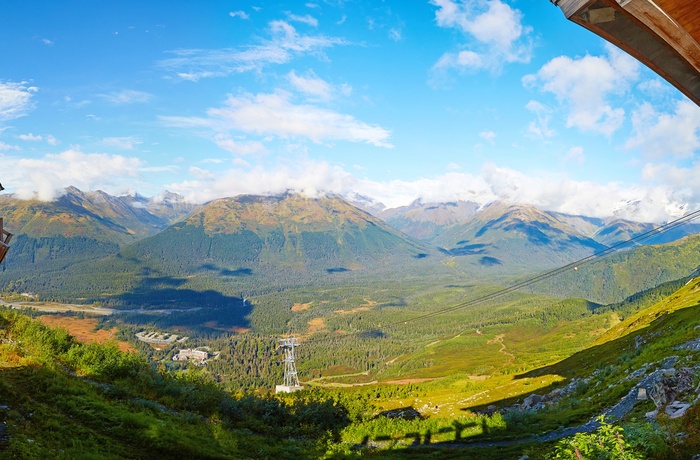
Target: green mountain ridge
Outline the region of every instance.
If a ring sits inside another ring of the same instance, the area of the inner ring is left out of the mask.
[[[693,275],[700,267],[700,235],[691,235],[669,243],[639,247],[615,253],[582,265],[575,270],[564,272],[552,280],[546,280],[533,286],[532,290],[562,297],[579,297],[603,304],[618,302],[634,294],[683,277]]]
[[[376,215],[393,227],[415,238],[426,241],[430,241],[441,234],[448,227],[463,221],[477,213],[480,207],[477,203],[465,201],[438,203],[424,203],[419,199],[409,205],[397,208],[386,209]]]
[[[458,257],[468,263],[489,267],[496,271],[507,271],[512,274],[525,273],[561,266],[604,249],[604,246],[580,233],[546,213],[533,206],[511,205],[500,203],[493,203],[480,212],[460,223],[451,226],[431,241],[446,254]]]
[[[372,213],[392,226],[413,237],[427,242],[440,241],[444,233],[456,233],[464,231],[463,227],[472,225],[473,221],[484,220],[478,215],[483,212],[492,213],[494,208],[515,207],[531,214],[531,218],[547,221],[555,220],[564,227],[566,232],[581,237],[589,238],[604,246],[611,246],[653,229],[659,226],[654,224],[627,220],[614,216],[600,218],[567,214],[559,212],[539,210],[536,206],[526,205],[514,205],[503,202],[495,202],[483,207],[476,203],[467,201],[424,203],[419,199],[407,206],[384,209],[380,211],[372,209]],[[674,241],[688,235],[700,232],[700,224],[689,223],[659,235],[646,244],[658,244]],[[534,216],[539,211],[540,217]],[[361,206],[365,203],[357,203]]]
[[[96,300],[106,297],[106,301],[119,303],[115,295],[128,294],[129,305],[138,302],[138,293],[144,294],[141,304],[163,303],[154,297],[154,291],[169,297],[178,293],[169,289],[203,291],[212,289],[231,296],[257,289],[274,290],[278,286],[326,282],[334,283],[333,279],[366,274],[370,276],[389,271],[394,272],[397,266],[405,268],[437,264],[439,257],[435,251],[397,231],[339,197],[311,199],[293,195],[271,197],[244,196],[214,200],[187,218],[152,236],[126,246],[114,255],[69,265],[60,271],[44,272],[18,280],[16,274],[10,273],[2,281],[17,281],[13,287],[65,300],[80,298]]]
[[[358,270],[364,268],[367,263],[382,264],[392,257],[415,257],[430,251],[425,246],[396,231],[379,220],[356,208],[340,197],[310,199],[295,195],[269,197],[257,196],[244,196],[214,200],[185,220],[148,239],[131,246],[124,254],[139,254],[143,259],[178,260],[181,266],[195,267],[204,260],[230,265],[246,264],[295,267],[300,270],[330,270],[335,269]],[[181,249],[172,252],[173,246]]]

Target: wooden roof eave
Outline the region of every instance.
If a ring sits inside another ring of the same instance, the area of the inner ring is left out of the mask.
[[[694,102],[700,106],[700,46],[691,35],[668,14],[651,0],[630,0],[618,2],[617,0],[562,0],[553,2],[561,8],[567,18],[598,35],[622,49],[646,65],[676,87]],[[600,15],[605,8],[615,10],[613,15]],[[605,20],[598,22],[591,19],[604,16]]]

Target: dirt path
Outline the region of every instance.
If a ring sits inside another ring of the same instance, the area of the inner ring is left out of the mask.
[[[492,345],[498,343],[501,345],[499,352],[509,357],[509,361],[511,361],[511,362],[515,360],[515,356],[509,352],[507,350],[506,346],[503,341],[504,337],[504,334],[500,334],[493,339],[488,341],[486,345]]]

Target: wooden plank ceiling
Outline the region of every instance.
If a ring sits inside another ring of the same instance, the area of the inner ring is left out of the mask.
[[[696,1],[682,0],[654,0],[654,2],[670,16],[690,34],[696,42],[700,43],[700,3]]]

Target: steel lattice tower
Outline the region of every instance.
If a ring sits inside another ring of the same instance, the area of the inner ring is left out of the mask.
[[[295,352],[294,354],[295,347],[299,345],[298,338],[285,338],[278,341],[281,343],[280,348],[283,348],[285,356],[284,363],[285,363],[284,376],[284,386],[289,387],[300,387],[295,362]]]

